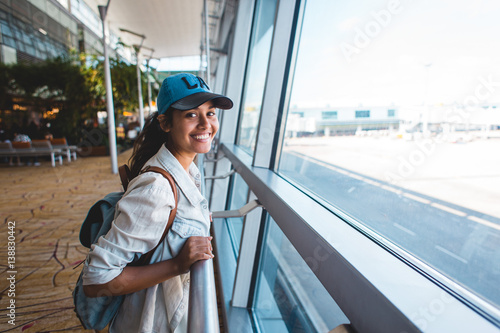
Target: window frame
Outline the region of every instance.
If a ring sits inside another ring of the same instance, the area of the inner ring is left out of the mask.
[[[466,304],[474,311],[499,327],[500,327],[500,308],[486,300],[479,295],[463,286],[404,249],[400,247],[363,224],[363,223],[354,219],[332,204],[296,182],[279,173],[279,166],[281,158],[281,151],[284,139],[288,112],[293,112],[293,109],[289,108],[294,77],[293,73],[301,37],[301,25],[297,24],[294,34],[298,34],[296,39],[291,39],[292,46],[290,48],[292,54],[289,56],[293,59],[290,69],[290,74],[285,78],[289,81],[283,84],[283,87],[287,86],[282,92],[284,103],[280,105],[280,116],[282,120],[281,127],[276,130],[277,135],[275,155],[273,155],[272,160],[271,169],[279,176],[307,195],[309,199],[317,202],[322,206],[330,210],[332,214],[336,215],[349,224],[407,264],[415,269],[416,273],[424,275],[452,294]],[[353,121],[360,126],[365,124],[366,120],[377,118],[369,107],[353,109]],[[387,121],[391,122],[391,118],[396,118],[398,108],[391,108],[387,110]],[[300,15],[304,15],[306,1],[303,1]],[[389,115],[390,110],[394,111],[394,115]]]
[[[242,130],[242,126],[245,115],[245,104],[249,86],[249,73],[251,62],[255,60],[252,57],[252,51],[255,46],[254,39],[257,32],[260,19],[258,16],[260,11],[259,5],[260,5],[266,0],[256,0],[251,21],[251,31],[248,42],[248,46],[245,65],[245,71],[242,85],[240,101],[241,102],[238,109],[238,120],[235,135],[234,143],[238,145],[241,140]],[[262,116],[262,112],[264,108],[264,102],[266,90],[268,86],[268,82],[267,78],[270,70],[271,58],[274,47],[274,38],[276,33],[277,19],[279,9],[281,5],[279,0],[276,0],[276,11],[273,23],[273,31],[271,39],[271,44],[268,51],[266,81],[264,84],[264,89],[262,92],[262,98],[261,109],[259,113],[259,118],[255,130],[256,131],[255,138],[254,148],[245,146],[241,146],[251,155],[254,156],[256,151],[256,147],[259,135],[260,120]]]

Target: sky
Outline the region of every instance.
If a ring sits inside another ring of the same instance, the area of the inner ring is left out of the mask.
[[[366,0],[350,1],[346,0],[332,1],[308,0],[304,17],[290,106],[307,107],[374,105],[409,105],[462,103],[480,95],[480,102],[491,103],[500,102],[500,18],[500,2],[495,0],[470,1],[462,0],[390,0],[382,1]]]

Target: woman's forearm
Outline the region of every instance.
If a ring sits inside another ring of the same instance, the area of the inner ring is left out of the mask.
[[[176,258],[143,266],[126,266],[123,270],[121,274],[112,280],[104,284],[96,285],[85,285],[83,288],[85,294],[89,297],[114,296],[129,294],[155,285],[181,274]]]
[[[84,293],[89,297],[114,296],[129,294],[144,289],[148,288],[167,280],[175,276],[188,272],[192,264],[197,261],[213,258],[211,242],[212,237],[195,236],[191,236],[183,246],[178,256],[172,259],[156,263],[143,266],[126,266],[121,273],[114,279],[107,283],[96,285],[88,285],[84,286]]]

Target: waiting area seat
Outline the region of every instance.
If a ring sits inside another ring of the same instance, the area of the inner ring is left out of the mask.
[[[73,145],[68,145],[66,138],[55,138],[50,140],[51,144],[54,149],[61,149],[64,155],[65,153],[69,162],[71,162],[71,158],[73,158],[73,160],[77,160],[77,155],[78,147]]]
[[[7,157],[26,157],[51,156],[51,163],[54,168],[56,166],[55,161],[57,159],[59,160],[59,164],[62,165],[62,150],[57,148],[53,148],[49,140],[33,140],[30,142],[0,142],[0,156]]]

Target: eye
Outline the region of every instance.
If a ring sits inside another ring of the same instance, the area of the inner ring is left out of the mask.
[[[210,117],[216,116],[216,113],[213,111],[209,111],[208,113],[207,111],[207,116]]]
[[[187,118],[193,118],[197,116],[198,115],[194,112],[187,112],[186,115]]]

